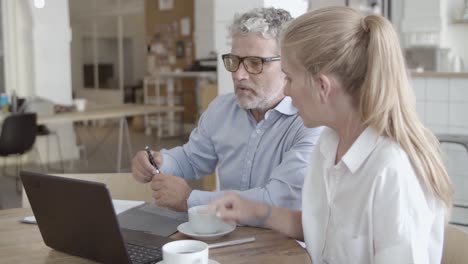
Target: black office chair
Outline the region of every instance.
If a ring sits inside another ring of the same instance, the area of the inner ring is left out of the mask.
[[[19,180],[19,171],[21,168],[21,156],[33,148],[36,139],[37,113],[15,113],[7,116],[1,125],[0,144],[0,157],[4,157],[3,173],[6,177],[6,157],[15,155],[17,157],[15,178],[16,178],[17,187],[20,189]]]

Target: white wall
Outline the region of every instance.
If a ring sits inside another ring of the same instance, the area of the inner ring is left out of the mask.
[[[215,51],[215,27],[214,20],[215,22],[214,4],[215,0],[195,0],[194,10],[195,12],[194,22],[195,24],[194,40],[195,44],[195,59],[205,58],[209,56],[210,52]]]
[[[48,1],[45,7],[41,9],[31,7],[34,27],[33,28],[34,62],[34,80],[36,88],[36,95],[45,98],[47,98],[56,103],[67,104],[71,104],[71,75],[70,46],[71,36],[68,7],[68,1],[59,1]],[[27,1],[32,5],[33,1]]]
[[[5,69],[6,89],[10,94],[13,89],[21,96],[39,96],[57,103],[67,104],[71,102],[70,57],[69,47],[70,39],[70,33],[67,1],[48,1],[46,6],[41,9],[37,9],[32,6],[33,2],[26,0],[3,0],[2,4],[4,15],[3,19],[5,46]]]
[[[309,3],[309,9],[316,9],[328,6],[344,6],[345,4],[345,0],[310,0]]]
[[[2,18],[3,30],[4,52],[4,62],[5,90],[9,95],[14,91],[20,96],[24,97],[28,96],[32,96],[36,94],[35,90],[33,60],[34,53],[33,40],[33,24],[31,12],[31,8],[25,0],[21,1],[13,0],[1,0],[3,14]]]
[[[277,8],[282,8],[289,11],[294,18],[299,16],[306,12],[309,8],[309,0],[290,0],[286,1],[282,0],[264,0],[264,6],[266,7],[271,6]]]

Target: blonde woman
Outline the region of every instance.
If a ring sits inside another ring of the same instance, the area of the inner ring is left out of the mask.
[[[344,7],[330,7],[309,12],[294,20],[283,32],[281,46],[282,66],[287,82],[284,92],[291,97],[306,127],[327,126],[322,135],[311,157],[309,172],[305,180],[302,195],[302,211],[295,211],[246,200],[232,193],[213,203],[218,209],[218,215],[226,221],[256,221],[297,239],[304,240],[313,263],[440,263],[442,251],[445,221],[452,197],[452,187],[441,157],[438,142],[431,132],[422,125],[415,111],[415,100],[406,69],[397,35],[389,21],[380,16],[364,16],[355,10]]]

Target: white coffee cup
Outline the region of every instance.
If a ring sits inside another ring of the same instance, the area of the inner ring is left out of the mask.
[[[166,244],[162,246],[163,258],[163,264],[208,264],[209,249],[207,244],[204,242],[196,240],[177,240]]]
[[[226,225],[223,221],[216,216],[216,212],[214,207],[206,205],[201,205],[199,206],[191,207],[188,211],[189,225],[191,230],[196,233],[201,234],[213,234],[223,230]]]

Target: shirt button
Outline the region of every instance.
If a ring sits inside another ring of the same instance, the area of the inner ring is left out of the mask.
[[[259,130],[258,128],[256,131],[257,134],[260,134],[261,132],[260,128]]]

